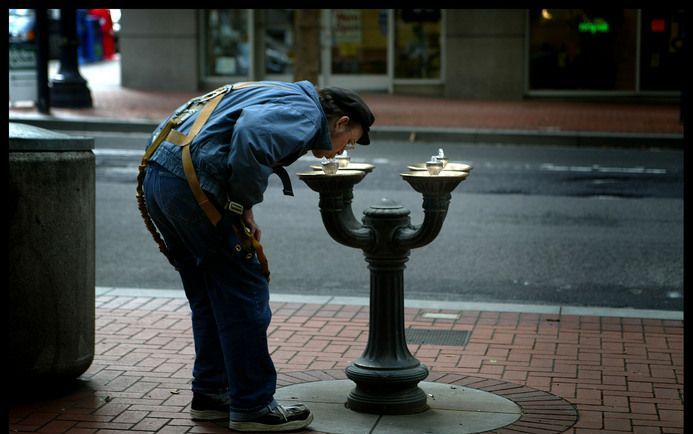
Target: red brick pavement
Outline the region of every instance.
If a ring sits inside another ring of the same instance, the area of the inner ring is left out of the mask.
[[[470,338],[466,346],[410,345],[411,352],[432,370],[431,379],[439,378],[443,373],[488,378],[490,385],[503,381],[559,396],[573,405],[578,411],[578,422],[565,432],[577,434],[606,433],[626,433],[647,434],[683,433],[683,322],[674,320],[468,311],[459,312],[407,308],[405,312],[406,327],[415,328],[470,331]],[[9,432],[89,434],[144,433],[218,433],[230,431],[218,425],[191,421],[188,416],[191,393],[189,389],[193,355],[189,307],[184,299],[115,297],[101,296],[97,298],[96,353],[93,364],[80,379],[80,387],[63,396],[12,403],[9,412]],[[298,371],[343,370],[349,362],[360,356],[367,340],[368,306],[272,303],[274,315],[269,335],[272,354],[279,373],[294,378],[305,374],[289,374]],[[458,319],[429,319],[422,315],[431,311],[459,314]],[[539,424],[529,424],[519,432],[548,432]]]

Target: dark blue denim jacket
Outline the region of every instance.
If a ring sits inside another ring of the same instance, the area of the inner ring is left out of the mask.
[[[190,146],[194,165],[202,189],[211,194],[218,204],[223,205],[229,200],[239,203],[247,208],[261,202],[274,167],[287,166],[311,149],[331,150],[332,146],[326,116],[322,109],[316,89],[308,80],[295,83],[269,82],[279,86],[264,86],[230,90],[223,98]],[[150,159],[178,176],[185,178],[181,158],[181,150],[179,146],[164,140]],[[179,132],[187,134],[199,112],[188,117],[176,128]],[[153,132],[150,144],[173,113]]]

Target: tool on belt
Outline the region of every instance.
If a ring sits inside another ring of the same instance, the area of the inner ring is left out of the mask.
[[[144,198],[143,185],[146,167],[150,158],[164,139],[181,147],[183,168],[189,185],[197,202],[215,227],[223,217],[201,188],[192,161],[190,145],[223,97],[231,90],[250,87],[268,86],[275,87],[285,87],[279,85],[264,83],[243,82],[228,86],[223,86],[204,95],[192,99],[180,110],[173,115],[160,131],[145,153],[139,166],[137,191],[136,196],[140,212],[147,228],[158,245],[160,250],[167,258],[171,259],[166,245],[149,215]],[[262,246],[240,219],[242,229],[239,238],[245,240],[245,244],[250,244],[255,251],[262,268],[262,273],[269,279],[270,273],[267,260]],[[187,135],[178,132],[173,128],[179,125],[188,117],[199,110],[198,115]],[[282,167],[274,170],[282,180],[285,194],[292,194],[287,172]],[[225,209],[240,215],[244,209],[242,205],[229,200],[224,206]]]

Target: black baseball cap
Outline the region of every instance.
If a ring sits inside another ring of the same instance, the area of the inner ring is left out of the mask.
[[[370,142],[369,135],[369,130],[375,119],[373,114],[361,97],[351,90],[338,87],[328,87],[323,89],[323,91],[329,93],[332,97],[333,102],[341,109],[342,109],[349,118],[360,124],[363,130],[363,134],[356,143],[367,146]]]

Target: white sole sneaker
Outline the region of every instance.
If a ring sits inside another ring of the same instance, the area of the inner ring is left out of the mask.
[[[269,424],[252,421],[229,421],[229,427],[230,429],[242,432],[281,432],[297,430],[308,427],[313,420],[313,415],[311,412],[306,419],[300,420],[288,421],[277,424]]]

